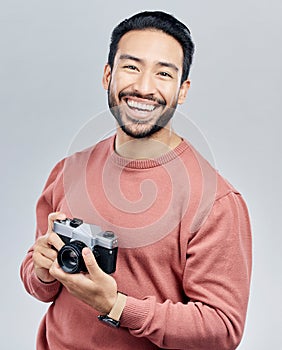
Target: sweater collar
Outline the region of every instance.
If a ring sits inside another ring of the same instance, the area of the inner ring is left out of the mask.
[[[114,148],[115,142],[115,135],[111,139],[110,146],[111,160],[117,165],[123,167],[134,169],[147,169],[159,166],[169,162],[175,159],[189,147],[188,143],[183,139],[178,146],[170,151],[156,158],[142,159],[131,159],[125,158],[121,156],[116,153]]]

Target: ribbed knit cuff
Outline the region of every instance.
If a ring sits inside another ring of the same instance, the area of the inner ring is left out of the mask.
[[[131,328],[129,329],[136,330],[142,328],[149,314],[151,307],[151,302],[149,299],[141,300],[133,298],[128,296],[127,299],[126,304],[121,317],[121,326],[124,327]]]
[[[57,292],[60,286],[60,282],[56,280],[54,282],[50,283],[45,283],[38,278],[34,271],[31,273],[30,286],[31,294],[41,299],[49,296],[50,292],[52,294],[55,292]]]

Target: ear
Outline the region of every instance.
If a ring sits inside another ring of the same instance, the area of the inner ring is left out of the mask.
[[[109,86],[111,78],[111,69],[109,65],[110,64],[106,64],[104,68],[104,72],[102,82],[104,89],[107,90],[109,89]]]
[[[185,80],[182,84],[180,88],[178,99],[178,104],[183,104],[186,98],[188,91],[190,87],[190,80]]]

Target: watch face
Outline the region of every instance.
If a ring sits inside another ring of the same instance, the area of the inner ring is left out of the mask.
[[[120,323],[120,322],[115,320],[111,318],[107,315],[100,315],[99,314],[98,319],[101,321],[112,327],[117,328],[119,327]]]

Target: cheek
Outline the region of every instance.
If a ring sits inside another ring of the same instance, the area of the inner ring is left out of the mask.
[[[179,90],[179,88],[175,85],[171,87],[169,87],[163,92],[165,97],[168,104],[171,104],[176,103],[174,102],[178,100]]]
[[[116,81],[116,80],[113,79],[110,84],[109,88],[110,92],[110,94],[116,98],[118,95],[118,85]]]
[[[133,83],[134,82],[132,77],[129,77],[123,74],[119,74],[117,71],[115,75],[114,75],[110,85],[112,93],[113,93],[117,96],[120,92],[130,87]]]

